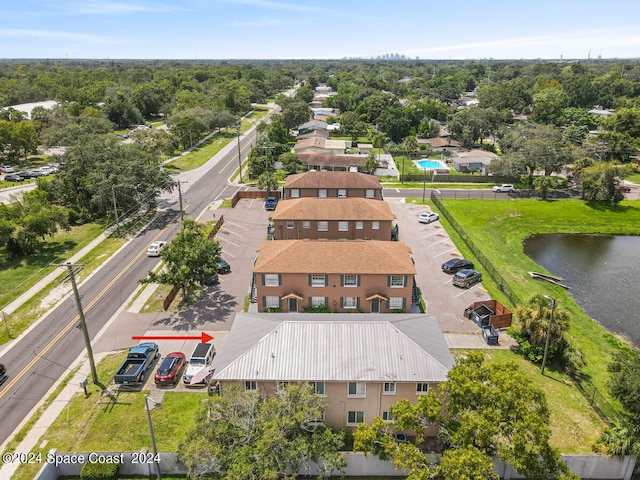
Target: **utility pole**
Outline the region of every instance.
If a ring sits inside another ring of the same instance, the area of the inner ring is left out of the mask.
[[[179,199],[180,216],[181,222],[184,218],[183,201],[182,197],[181,186],[181,182],[179,179],[177,182],[178,187]]]
[[[91,344],[85,319],[80,297],[75,278],[75,274],[81,270],[84,265],[82,264],[72,264],[68,262],[64,264],[51,264],[55,266],[68,269],[68,276],[61,281],[65,281],[67,278],[70,280],[73,290],[76,304],[84,338],[86,348],[90,364],[90,367],[94,384],[99,384],[99,382],[95,365]]]
[[[150,400],[154,403],[154,407],[158,405],[149,395],[145,395],[145,407],[149,426],[153,452],[154,455],[153,462],[155,466],[157,479],[162,480],[160,465],[153,427],[148,401]]]
[[[545,295],[545,298],[551,300],[551,305],[552,305],[551,309],[549,325],[547,332],[545,343],[545,347],[543,357],[541,369],[541,374],[544,375],[545,366],[547,358],[548,351],[550,339],[551,330],[554,318],[554,313],[556,302],[555,298]]]
[[[116,200],[115,189],[113,185],[112,186],[112,193],[114,209],[115,214],[115,218],[118,234],[119,238],[121,236],[117,206]]]
[[[265,162],[265,171],[266,173],[269,169],[269,165],[268,163],[269,157],[269,150],[275,148],[274,146],[267,144],[263,145],[262,145],[258,148],[262,149],[266,149]]]
[[[237,129],[237,142],[238,152],[239,174],[239,181],[241,184],[242,180],[242,168],[241,151],[240,140],[241,126],[241,122],[239,122],[236,127]]]

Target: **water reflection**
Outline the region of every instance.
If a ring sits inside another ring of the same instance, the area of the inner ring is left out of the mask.
[[[613,332],[622,334],[631,340],[635,345],[640,346],[640,324],[638,312],[640,311],[640,237],[629,236],[550,234],[533,236],[525,241],[524,252],[551,273],[564,278],[563,283],[570,287],[569,293],[590,317],[594,318],[606,328]]]

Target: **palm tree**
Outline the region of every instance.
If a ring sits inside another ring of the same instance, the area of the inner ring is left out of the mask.
[[[522,332],[528,336],[529,340],[532,345],[541,344],[545,342],[551,319],[551,303],[549,299],[539,294],[532,297],[527,301],[526,305],[518,307],[516,314],[522,326]],[[569,317],[566,311],[556,306],[554,311],[550,337],[553,343],[561,338],[564,332],[568,330],[569,326]]]
[[[386,135],[382,132],[377,132],[371,136],[372,140],[372,143],[373,147],[378,149],[378,163],[380,160],[380,153],[381,151],[387,143],[388,140]]]
[[[268,194],[273,190],[277,189],[278,185],[278,181],[273,172],[264,172],[258,177],[257,184],[258,188],[262,190],[266,190]]]
[[[406,136],[403,141],[403,150],[408,153],[411,159],[418,151],[419,147],[418,142],[416,136]],[[402,181],[403,183],[404,171],[404,154],[401,160],[403,160],[402,165]]]

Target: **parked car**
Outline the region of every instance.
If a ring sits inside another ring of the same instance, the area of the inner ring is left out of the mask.
[[[455,274],[452,279],[453,285],[465,288],[469,288],[476,283],[480,283],[482,279],[482,275],[479,271],[472,269],[462,269]]]
[[[474,263],[470,261],[463,258],[453,258],[443,263],[441,266],[442,271],[446,273],[454,274],[460,270],[465,269],[474,269]]]
[[[7,174],[9,175],[5,175],[4,179],[5,181],[16,182],[20,182],[24,181],[24,178],[19,175],[15,174]]]
[[[276,197],[270,196],[266,198],[265,203],[265,210],[269,211],[273,211],[276,207],[278,202]]]
[[[144,384],[146,372],[153,364],[156,358],[160,356],[158,345],[152,342],[146,342],[130,349],[127,357],[114,376],[114,382],[120,384]]]
[[[5,173],[14,173],[15,171],[15,169],[13,167],[6,165],[2,166],[0,166],[0,172]]]
[[[158,240],[159,241],[155,241],[148,247],[147,252],[147,256],[151,257],[155,257],[159,256],[161,251],[167,244],[167,242]]]
[[[19,172],[15,175],[18,175],[24,179],[30,179],[39,177],[40,175],[36,172],[30,171],[29,170],[25,171]]]
[[[224,260],[220,258],[216,263],[217,263],[218,269],[218,273],[222,274],[229,273],[230,273],[231,269],[230,264]]]
[[[181,352],[171,352],[163,359],[154,376],[154,381],[156,385],[175,385],[179,380],[186,365],[186,356]]]
[[[420,214],[418,221],[422,223],[428,224],[438,220],[440,216],[436,213],[432,212],[425,212]]]
[[[192,383],[193,377],[202,373],[203,369],[209,369],[210,366],[216,353],[214,345],[211,343],[199,343],[196,346],[191,356],[186,370],[183,376],[183,383],[188,386],[195,385],[205,385],[209,380],[211,376],[210,372],[203,372],[207,374],[201,379]]]
[[[512,193],[516,191],[516,190],[513,184],[501,184],[503,185],[493,187],[493,192],[504,193]]]
[[[630,192],[631,190],[631,188],[629,186],[621,184],[616,187],[616,190],[620,192]]]

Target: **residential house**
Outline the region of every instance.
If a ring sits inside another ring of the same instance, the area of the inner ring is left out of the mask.
[[[219,381],[223,392],[226,386],[235,384],[247,391],[257,391],[275,395],[287,388],[288,383],[309,383],[317,394],[325,399],[325,417],[317,420],[335,429],[346,427],[355,429],[359,423],[371,423],[377,415],[393,426],[390,406],[405,398],[413,403],[446,380],[454,361],[435,316],[419,314],[380,315],[376,314],[312,314],[242,313],[236,315],[223,351],[213,360],[214,380]],[[434,427],[426,431],[426,435],[435,436],[438,430]]]
[[[432,152],[447,152],[456,151],[460,149],[461,147],[460,143],[455,140],[449,139],[451,138],[435,137],[437,138],[418,139],[418,144],[425,144],[432,148]]]
[[[309,239],[314,240],[326,239],[331,240],[391,240],[392,223],[396,217],[391,211],[387,202],[364,198],[318,198],[304,197],[280,201],[270,217],[274,224],[275,240]]]
[[[364,169],[365,164],[367,159],[366,156],[350,155],[337,155],[333,153],[321,152],[311,152],[309,153],[298,153],[298,157],[307,165],[308,170],[327,171],[356,171]]]
[[[283,199],[306,197],[335,198],[349,198],[356,197],[383,200],[382,187],[379,180],[376,176],[357,172],[343,171],[310,171],[286,176],[283,194]]]
[[[328,125],[326,122],[317,120],[311,120],[297,127],[298,134],[303,134],[313,130],[327,130]]]
[[[270,311],[297,312],[317,308],[341,312],[369,312],[373,313],[408,312],[415,298],[415,277],[416,271],[409,247],[404,242],[362,240],[342,241],[291,240],[264,241],[259,247],[253,271],[258,311]]]
[[[297,141],[293,148],[294,153],[322,152],[327,153],[342,154],[346,153],[346,150],[351,147],[351,142],[344,140],[333,140],[328,138],[318,137],[311,138],[306,138]]]
[[[357,144],[358,154],[365,155],[367,155],[372,152],[374,146],[370,143],[359,143]]]
[[[310,138],[323,138],[328,139],[329,137],[330,132],[327,130],[319,129],[316,129],[308,131],[306,133],[297,135],[296,140],[297,141],[298,141]]]
[[[453,151],[451,158],[454,169],[457,171],[466,173],[475,172],[486,173],[486,167],[494,160],[499,158],[499,156],[492,152],[484,150],[474,150],[468,151]]]

